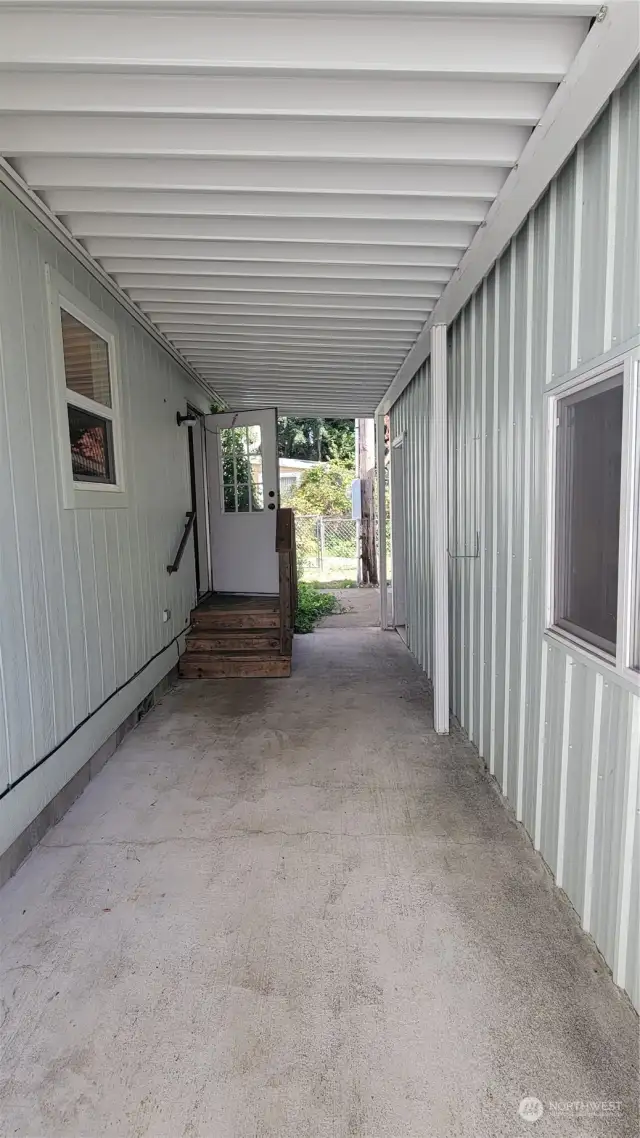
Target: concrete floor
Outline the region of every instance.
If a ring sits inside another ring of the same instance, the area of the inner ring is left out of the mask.
[[[458,736],[441,740],[433,734],[426,683],[397,636],[377,630],[327,629],[297,640],[292,680],[182,682],[126,741],[94,782],[0,893],[4,1057],[0,1077],[0,1134],[33,1138],[477,1138],[637,1134],[636,1095],[637,1021],[524,836],[498,800],[470,747]],[[554,1113],[549,1103],[561,1100],[622,1103],[604,1118]],[[529,1094],[541,1099],[546,1112],[535,1124],[518,1117],[519,1102]]]
[[[365,588],[341,589],[335,590],[329,589],[338,600],[342,611],[323,618],[320,627],[324,629],[329,628],[369,628],[379,626],[380,622],[380,593],[378,588]]]

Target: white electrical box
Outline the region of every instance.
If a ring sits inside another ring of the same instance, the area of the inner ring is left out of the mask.
[[[351,486],[352,512],[352,519],[361,520],[362,516],[362,480],[357,478],[352,481]]]

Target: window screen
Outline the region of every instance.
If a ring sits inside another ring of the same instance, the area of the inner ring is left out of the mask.
[[[617,634],[620,505],[623,404],[623,379],[622,374],[558,400],[556,512],[555,623],[607,651],[615,654]]]

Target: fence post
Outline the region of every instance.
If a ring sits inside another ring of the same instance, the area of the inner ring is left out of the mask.
[[[319,550],[320,568],[324,571],[325,543],[325,521],[324,516],[321,516],[319,520]]]

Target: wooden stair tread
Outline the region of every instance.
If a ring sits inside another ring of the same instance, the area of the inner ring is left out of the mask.
[[[269,594],[254,596],[239,594],[213,594],[199,603],[193,611],[206,613],[231,611],[248,613],[269,611],[270,612],[279,612],[279,597]]]
[[[188,653],[201,652],[213,653],[226,649],[243,649],[249,651],[270,648],[280,651],[281,641],[278,629],[261,628],[255,629],[208,629],[193,630],[186,636],[186,648]]]
[[[193,629],[210,629],[223,630],[246,629],[251,630],[265,628],[280,628],[280,613],[267,610],[251,612],[224,610],[210,610],[204,611],[195,609],[191,615],[191,622]]]
[[[265,649],[222,649],[211,652],[205,651],[193,651],[188,654],[190,659],[195,660],[201,659],[206,660],[214,658],[224,658],[245,659],[249,660],[258,659],[268,659],[280,656],[279,648],[274,648],[270,647]]]
[[[179,668],[181,675],[186,678],[277,678],[288,677],[291,673],[291,658],[275,653],[252,654],[234,653],[216,655],[205,653],[188,655],[181,657]]]

